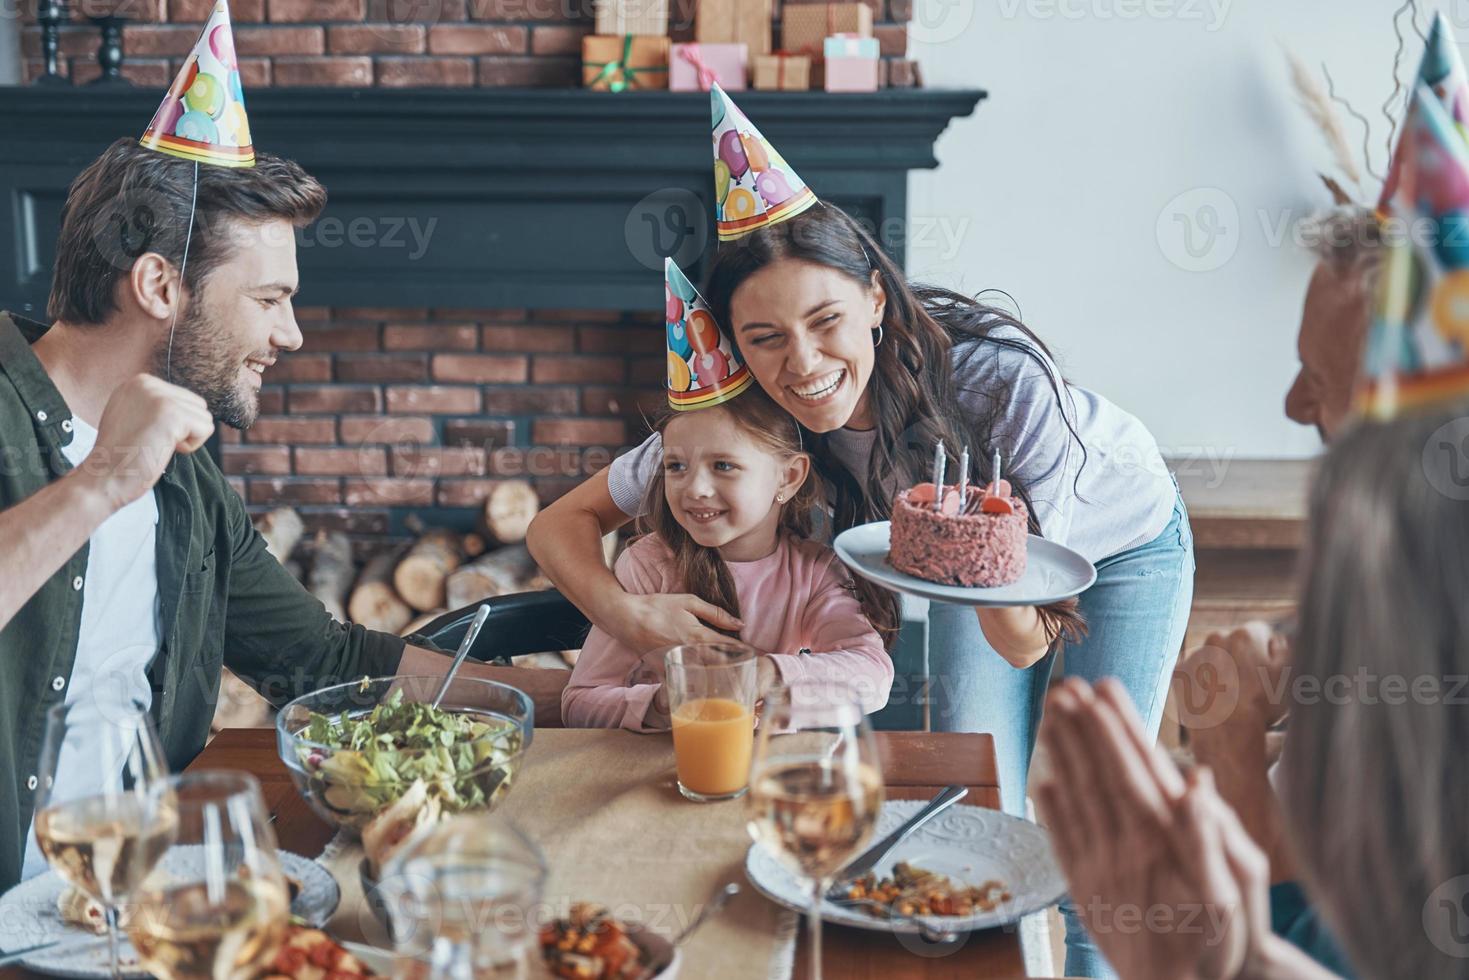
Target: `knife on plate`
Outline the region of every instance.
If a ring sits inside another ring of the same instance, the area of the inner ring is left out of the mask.
[[[854,879],[870,871],[885,858],[915,831],[967,795],[967,787],[952,784],[942,790],[921,810],[842,869],[836,877],[834,883],[827,893],[827,897],[835,900],[846,897],[845,885]]]

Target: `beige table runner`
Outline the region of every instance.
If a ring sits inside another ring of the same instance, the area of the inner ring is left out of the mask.
[[[676,788],[672,740],[665,735],[639,735],[622,731],[546,729],[536,731],[525,764],[499,813],[512,818],[544,851],[550,870],[545,897],[557,911],[564,900],[597,902],[609,907],[616,915],[672,937],[691,920],[717,885],[736,880],[744,889],[721,914],[701,929],[685,948],[680,978],[790,978],[794,954],[797,918],[758,894],[744,877],[744,858],[750,843],[743,800],[698,805],[683,798]],[[343,887],[342,903],[328,928],[342,939],[361,940],[374,931],[358,883],[359,844],[338,837],[322,857]]]

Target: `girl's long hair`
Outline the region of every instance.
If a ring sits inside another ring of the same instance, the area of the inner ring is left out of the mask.
[[[1290,724],[1283,757],[1282,806],[1306,883],[1360,977],[1469,978],[1468,837],[1469,791],[1461,761],[1469,736],[1466,678],[1469,672],[1469,513],[1463,432],[1443,429],[1469,414],[1469,403],[1384,424],[1360,424],[1339,436],[1320,466],[1312,488],[1296,635],[1291,649]]]
[[[639,531],[657,535],[672,553],[676,580],[684,591],[723,608],[738,617],[742,615],[733,580],[718,551],[698,544],[675,518],[665,496],[665,473],[660,465],[648,487]],[[723,412],[744,432],[783,463],[805,452],[801,431],[794,419],[755,384],[731,401],[699,412]],[[791,498],[782,504],[777,533],[802,540],[812,537],[816,515],[824,508],[820,479],[812,472]],[[654,429],[661,434],[684,413],[668,410],[654,422]],[[881,608],[869,609],[865,602],[863,608],[870,618]]]
[[[792,259],[827,267],[868,288],[875,270],[886,296],[882,341],[876,348],[873,375],[868,388],[878,431],[867,472],[853,475],[832,455],[826,436],[802,430],[832,495],[834,532],[891,517],[891,493],[929,478],[935,444],[942,439],[952,454],[947,472],[957,480],[959,447],[970,445],[971,482],[992,481],[993,427],[1004,405],[1006,392],[962,390],[987,402],[989,407],[977,421],[960,418],[955,377],[969,360],[1003,348],[1022,352],[1046,372],[1084,466],[1087,452],[1071,422],[1070,397],[1064,382],[1050,373],[1046,346],[1021,322],[1006,311],[944,288],[912,284],[851,216],[825,202],[800,215],[720,246],[710,271],[706,297],[717,322],[733,326],[729,308],[735,291],[750,276],[774,262]],[[1086,627],[1074,599],[1039,609],[1050,643],[1084,637]],[[865,607],[883,610],[873,622],[885,635],[901,626],[899,597],[861,578],[855,585]],[[1012,488],[1028,504],[1032,531],[1040,533],[1028,489],[1007,472]],[[991,335],[999,326],[1016,328],[1026,340]]]

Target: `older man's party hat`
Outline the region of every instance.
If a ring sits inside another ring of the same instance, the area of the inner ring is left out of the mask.
[[[1443,14],[1436,12],[1426,43],[1417,78],[1419,84],[1428,88],[1449,118],[1460,137],[1469,145],[1469,78],[1451,30]],[[1394,156],[1377,208],[1380,214],[1386,214],[1396,188],[1401,157],[1401,153]]]
[[[719,327],[703,298],[671,258],[665,258],[665,299],[667,354],[667,390],[670,407],[683,411],[715,406],[736,397],[751,385],[753,377],[730,338]]]
[[[717,84],[711,85],[712,129],[715,179],[717,228],[720,241],[732,241],[758,229],[794,217],[811,207],[818,198]]]
[[[217,0],[207,24],[140,141],[145,147],[192,161],[231,167],[252,167],[255,160],[226,0]]]
[[[1383,234],[1387,249],[1378,284],[1366,348],[1360,404],[1367,418],[1386,419],[1420,406],[1469,395],[1469,149],[1440,98],[1422,83],[1414,91],[1392,165],[1398,178],[1384,212]]]

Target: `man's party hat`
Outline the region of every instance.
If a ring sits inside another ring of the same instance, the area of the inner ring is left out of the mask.
[[[1359,403],[1365,417],[1386,420],[1411,409],[1469,395],[1469,149],[1441,99],[1429,88],[1420,83],[1413,95],[1394,157],[1393,170],[1397,178],[1383,214],[1384,257],[1367,341]]]
[[[145,147],[192,161],[231,167],[252,167],[255,160],[226,0],[217,0],[207,24],[140,141]]]
[[[1424,53],[1417,76],[1417,82],[1430,90],[1452,122],[1460,137],[1469,145],[1469,75],[1466,71],[1450,27],[1441,13],[1436,13],[1427,39]],[[1379,214],[1386,214],[1398,180],[1400,153],[1393,158],[1378,206]]]

